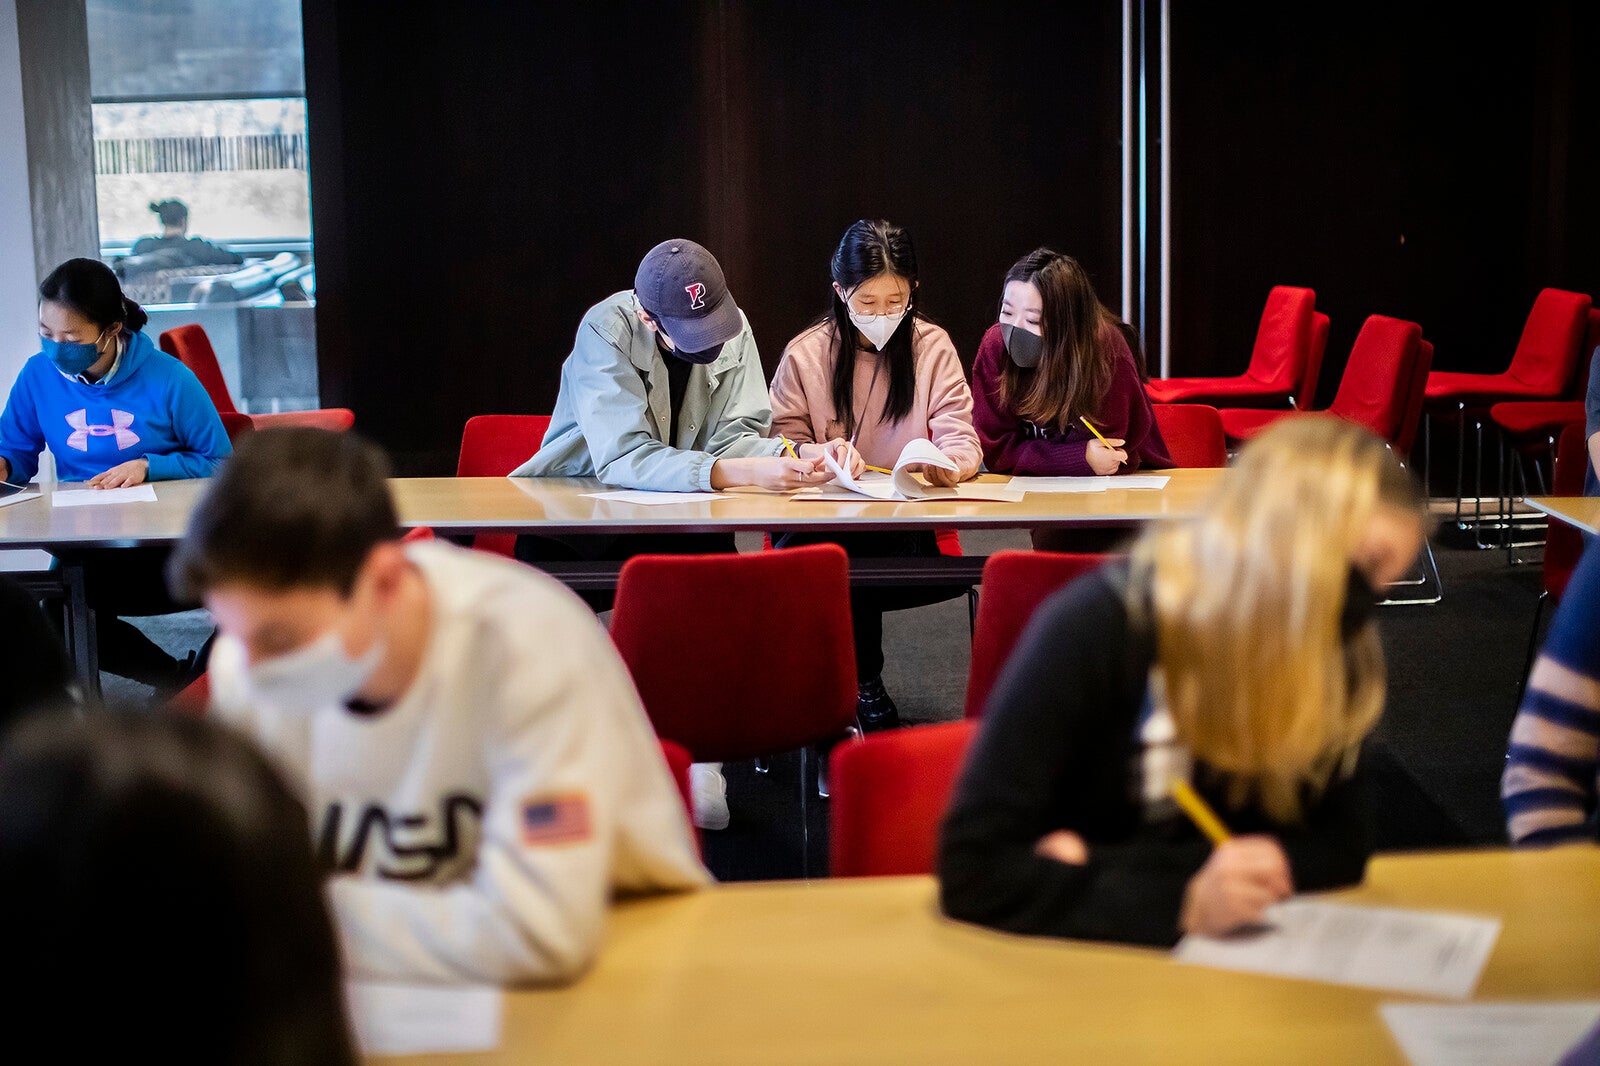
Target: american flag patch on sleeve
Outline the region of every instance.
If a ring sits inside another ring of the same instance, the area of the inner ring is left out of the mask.
[[[591,835],[588,796],[580,791],[558,795],[533,797],[525,801],[522,808],[521,820],[523,844],[533,846],[557,845],[587,841]]]

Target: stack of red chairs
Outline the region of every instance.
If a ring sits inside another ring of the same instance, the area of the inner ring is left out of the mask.
[[[1600,345],[1600,308],[1591,307],[1588,312],[1586,332],[1579,351],[1577,365],[1564,399],[1544,401],[1504,401],[1489,407],[1488,418],[1501,433],[1501,480],[1504,487],[1505,507],[1509,507],[1511,500],[1527,491],[1528,481],[1524,460],[1532,460],[1536,475],[1543,486],[1543,471],[1538,462],[1544,458],[1553,468],[1559,439],[1566,425],[1585,422],[1585,397],[1595,348]],[[1507,530],[1506,542],[1509,551],[1519,546]],[[1507,481],[1506,458],[1508,450],[1513,459]]]
[[[1203,403],[1215,406],[1310,407],[1321,356],[1318,335],[1325,346],[1327,334],[1327,317],[1317,315],[1313,289],[1277,285],[1270,292],[1261,318],[1249,365],[1243,375],[1228,377],[1150,379],[1146,387],[1152,403]]]
[[[1389,442],[1403,456],[1415,434],[1426,378],[1430,368],[1432,346],[1423,340],[1420,324],[1375,314],[1366,320],[1354,343],[1329,412],[1364,427]],[[1221,411],[1222,426],[1231,441],[1238,442],[1252,438],[1283,417],[1293,416],[1294,412],[1236,408]]]
[[[1546,401],[1559,399],[1571,386],[1579,361],[1579,351],[1585,335],[1592,301],[1587,295],[1547,287],[1537,295],[1508,368],[1503,372],[1491,374],[1433,371],[1428,375],[1424,412],[1428,420],[1424,439],[1425,473],[1431,454],[1431,425],[1436,418],[1453,418],[1457,423],[1458,437],[1455,520],[1458,528],[1481,532],[1485,517],[1482,511],[1482,427],[1494,405],[1512,401]],[[1474,513],[1471,522],[1463,520],[1466,426],[1471,421],[1476,435],[1476,479]],[[1478,539],[1479,547],[1494,547]],[[1494,515],[1493,520],[1501,523],[1503,515]]]

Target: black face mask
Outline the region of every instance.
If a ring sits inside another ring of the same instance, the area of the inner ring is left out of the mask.
[[[707,365],[716,360],[724,346],[719,344],[700,352],[686,352],[679,348],[673,348],[668,354],[686,362],[697,365]]]
[[[1007,324],[1001,326],[1005,349],[1012,360],[1019,368],[1029,369],[1037,367],[1042,359],[1043,344],[1041,336],[1022,327]]]
[[[1342,638],[1347,641],[1359,633],[1374,617],[1378,603],[1378,595],[1364,573],[1355,566],[1350,566],[1345,596],[1340,618],[1340,629]]]
[[[646,314],[650,321],[657,326],[657,345],[664,355],[675,357],[690,364],[705,365],[713,363],[725,345],[719,344],[700,352],[687,352],[675,346],[669,348],[666,341],[670,339],[661,329],[659,319],[647,311]]]

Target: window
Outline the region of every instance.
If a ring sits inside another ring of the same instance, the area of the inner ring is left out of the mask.
[[[300,7],[298,0],[88,0],[88,13],[97,195],[102,257],[121,274],[126,292],[150,311],[152,333],[195,321],[206,328],[237,407],[246,411],[305,409],[318,404],[313,314],[315,283]],[[151,207],[170,201],[183,205],[159,216]]]

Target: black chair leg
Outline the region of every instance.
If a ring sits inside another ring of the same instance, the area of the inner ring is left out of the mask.
[[[799,768],[801,836],[802,853],[801,858],[801,876],[808,880],[811,875],[811,868],[809,842],[809,794],[814,785],[808,772],[811,764],[808,745],[800,748],[800,764]]]

